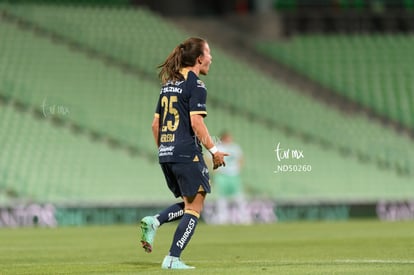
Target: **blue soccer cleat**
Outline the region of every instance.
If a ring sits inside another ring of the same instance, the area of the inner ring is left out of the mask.
[[[145,252],[150,253],[152,252],[153,244],[155,235],[158,228],[160,224],[158,220],[153,216],[146,216],[141,220],[141,224],[140,226],[142,231],[141,240],[142,247],[144,248]]]
[[[161,267],[164,269],[193,269],[196,267],[186,265],[180,258],[171,256],[166,256],[163,261]]]

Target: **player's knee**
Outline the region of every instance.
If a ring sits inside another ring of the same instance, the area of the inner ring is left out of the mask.
[[[186,204],[185,207],[185,211],[193,211],[197,213],[199,214],[197,215],[200,215],[203,209],[204,205],[203,203],[193,203],[189,204]]]

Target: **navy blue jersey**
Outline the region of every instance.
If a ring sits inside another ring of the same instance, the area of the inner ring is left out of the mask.
[[[194,72],[186,70],[181,72],[186,80],[173,82],[169,81],[161,87],[160,95],[155,112],[155,116],[159,118],[159,140],[160,144],[159,151],[159,159],[160,163],[173,162],[190,162],[195,161],[201,156],[202,148],[200,142],[197,138],[191,126],[190,116],[197,114],[207,116],[206,105],[206,100],[207,92],[203,82],[197,76]]]

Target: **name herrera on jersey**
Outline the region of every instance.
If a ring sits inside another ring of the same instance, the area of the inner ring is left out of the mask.
[[[164,143],[169,142],[174,142],[175,140],[175,134],[162,134],[160,137],[160,141]]]
[[[178,87],[170,86],[166,86],[162,88],[160,94],[171,93],[177,93],[181,94],[182,93],[182,89]]]

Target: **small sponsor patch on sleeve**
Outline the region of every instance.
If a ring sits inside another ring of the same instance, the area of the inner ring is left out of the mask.
[[[198,79],[197,82],[197,87],[200,87],[205,89],[205,85],[204,82]]]

